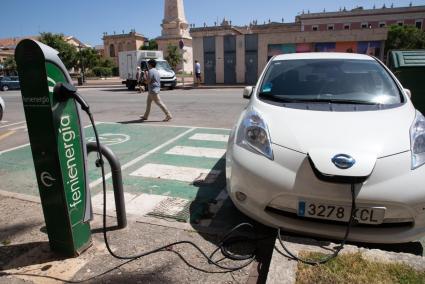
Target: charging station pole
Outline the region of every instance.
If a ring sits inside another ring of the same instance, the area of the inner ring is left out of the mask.
[[[63,100],[54,96],[53,91],[55,84],[59,82],[73,83],[64,65],[57,55],[57,51],[37,41],[27,39],[20,42],[16,48],[15,55],[20,81],[22,97],[39,191],[51,249],[68,256],[77,256],[91,245],[91,234],[89,222],[92,215],[87,175],[87,155],[83,129],[80,122],[79,110],[74,99]]]

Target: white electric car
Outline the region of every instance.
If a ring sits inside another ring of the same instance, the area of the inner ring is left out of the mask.
[[[335,53],[305,53],[276,56],[269,62],[255,87],[246,87],[243,97],[251,99],[230,136],[226,160],[227,183],[229,195],[238,209],[255,220],[270,226],[307,235],[339,239],[343,238],[351,212],[351,185],[355,186],[357,210],[355,215],[357,222],[351,229],[348,239],[352,241],[379,243],[394,243],[412,241],[425,234],[425,117],[413,107],[410,98],[411,94],[382,63],[375,58],[366,55]]]

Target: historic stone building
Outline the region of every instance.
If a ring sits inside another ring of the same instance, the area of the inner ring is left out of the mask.
[[[118,57],[118,53],[122,51],[132,51],[137,50],[147,42],[147,38],[141,34],[137,34],[133,29],[131,32],[127,33],[109,35],[105,33],[103,37],[104,46],[103,53],[105,57],[113,60],[119,67]]]
[[[228,21],[224,20],[221,25],[192,28],[190,32],[193,39],[193,53],[194,59],[201,63],[205,84],[223,83],[228,84],[254,84],[263,69],[271,57],[278,54],[301,52],[320,51],[354,52],[374,55],[382,59],[384,58],[384,52],[388,31],[387,27],[394,24],[403,25],[412,25],[425,30],[425,6],[409,6],[411,7],[369,9],[357,8],[349,11],[343,10],[337,12],[305,13],[298,15],[294,23],[280,23],[272,22],[261,24],[254,22],[247,26],[234,26]]]
[[[186,19],[183,0],[165,0],[164,13],[164,18],[162,24],[162,33],[160,37],[156,38],[158,45],[158,49],[163,51],[165,56],[167,56],[167,45],[173,45],[179,47],[182,53],[184,61],[177,66],[177,72],[181,70],[188,73],[193,73],[193,59],[192,38],[189,32],[189,25]]]

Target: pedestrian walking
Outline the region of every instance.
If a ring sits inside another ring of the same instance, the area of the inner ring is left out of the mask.
[[[148,61],[148,70],[145,74],[145,79],[148,86],[148,92],[146,110],[144,115],[140,116],[141,120],[147,120],[149,116],[151,108],[152,101],[156,103],[166,116],[163,122],[169,121],[173,118],[171,114],[165,105],[161,100],[159,95],[161,86],[160,79],[160,75],[156,67],[157,62],[153,59]]]
[[[201,84],[202,81],[201,76],[201,67],[200,63],[196,60],[195,61],[195,70],[197,85]]]

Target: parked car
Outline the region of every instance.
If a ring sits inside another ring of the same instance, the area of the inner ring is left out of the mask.
[[[226,169],[228,192],[236,207],[245,214],[266,225],[298,233],[335,239],[343,239],[351,214],[351,186],[355,186],[357,209],[355,216],[358,224],[352,227],[348,239],[354,241],[377,243],[399,243],[419,239],[425,232],[425,117],[415,109],[410,100],[410,91],[405,89],[386,66],[377,59],[366,55],[335,53],[306,53],[282,55],[275,57],[268,63],[255,88],[247,87],[243,95],[251,100],[230,135],[226,160]]]
[[[5,104],[4,100],[0,97],[0,121],[2,120],[5,108]]]
[[[18,76],[3,76],[5,77],[0,77],[0,90],[5,91],[7,91],[13,89],[20,89],[20,85],[19,78]]]

